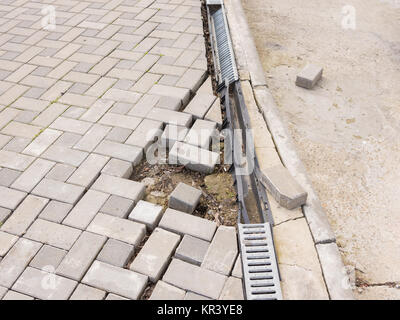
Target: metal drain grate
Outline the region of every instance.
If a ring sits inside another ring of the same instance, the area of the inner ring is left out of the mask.
[[[271,231],[269,223],[262,224],[239,224],[239,238],[241,249],[242,259],[243,275],[247,300],[281,300],[282,296],[280,284],[280,280]]]

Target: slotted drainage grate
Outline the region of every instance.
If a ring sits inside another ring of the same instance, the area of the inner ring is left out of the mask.
[[[246,296],[247,300],[282,300],[282,295],[280,285],[280,280],[271,231],[269,223],[262,224],[239,224],[239,239],[241,248],[242,260],[243,274],[245,285]]]

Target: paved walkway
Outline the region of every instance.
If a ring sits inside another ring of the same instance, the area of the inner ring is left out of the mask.
[[[195,298],[236,299],[241,297],[241,274],[237,260],[236,232],[234,228],[216,226],[214,222],[169,209],[164,213],[158,208],[142,201],[146,185],[129,179],[133,168],[144,158],[144,152],[167,123],[191,127],[194,118],[212,118],[208,111],[195,116],[196,106],[208,100],[207,111],[215,99],[207,76],[200,0],[120,0],[52,1],[2,0],[0,6],[0,297],[6,299],[140,299],[146,289],[156,284],[151,298],[191,299]],[[131,212],[142,210],[149,216],[133,220]],[[190,101],[193,113],[181,112]],[[201,90],[191,102],[191,98],[201,86]]]

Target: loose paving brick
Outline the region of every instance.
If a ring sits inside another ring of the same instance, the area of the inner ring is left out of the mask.
[[[113,158],[108,161],[108,162],[101,171],[101,173],[121,178],[128,179],[132,175],[133,169],[132,164],[129,162]]]
[[[159,121],[150,120],[148,119],[144,119],[128,139],[125,144],[133,145],[143,149],[146,151],[151,144],[162,134],[163,123]]]
[[[143,152],[142,148],[137,147],[114,142],[105,140],[103,140],[97,147],[93,152],[122,160],[129,161],[135,166],[139,164],[143,156]]]
[[[183,300],[185,296],[186,292],[183,290],[173,286],[161,280],[159,281],[158,281],[149,299],[150,300]]]
[[[167,148],[172,148],[176,141],[183,141],[185,138],[189,130],[188,128],[179,126],[173,125],[168,124],[165,128],[165,129],[161,137],[161,145]]]
[[[169,198],[168,206],[173,209],[191,214],[193,213],[197,206],[200,201],[201,195],[202,195],[202,191],[180,182],[171,194]]]
[[[186,136],[184,142],[203,149],[209,150],[212,137],[216,135],[216,123],[204,120],[197,119],[192,127]]]
[[[320,67],[313,64],[307,64],[301,72],[297,75],[296,80],[296,85],[307,89],[312,89],[320,78],[322,77],[323,69]]]
[[[122,218],[126,218],[131,211],[134,205],[134,201],[129,199],[123,198],[119,196],[113,195],[111,195],[101,208],[100,211],[107,214],[118,217]],[[140,199],[139,203],[142,201]]]
[[[134,253],[134,246],[128,244],[114,239],[109,239],[104,246],[96,259],[105,263],[119,267],[124,267],[129,261]]]
[[[44,245],[29,264],[32,267],[48,272],[54,272],[61,262],[67,253],[67,251],[53,247],[48,245]]]
[[[80,281],[98,254],[103,246],[107,239],[105,236],[103,236],[84,231],[77,240],[67,254],[58,267],[56,271],[57,274],[74,280]]]
[[[205,116],[204,119],[210,121],[215,122],[218,128],[218,129],[222,129],[223,119],[222,121],[222,116],[221,107],[219,99],[217,99],[211,107]]]
[[[83,187],[65,183],[58,181],[45,178],[33,189],[32,194],[58,201],[74,204],[78,201],[86,189]]]
[[[191,101],[188,105],[184,110],[184,112],[190,114],[196,119],[203,119],[213,104],[215,102],[216,98],[214,95],[206,93],[198,93]]]
[[[189,263],[200,266],[203,261],[210,244],[209,242],[200,239],[189,235],[185,235],[182,240],[175,252],[175,257]]]
[[[129,219],[137,222],[145,224],[149,231],[153,230],[158,224],[160,220],[162,215],[163,207],[146,201],[140,200],[129,215]]]
[[[216,223],[205,219],[182,212],[168,208],[165,212],[159,224],[159,227],[179,234],[183,235],[187,234],[207,241],[211,241],[215,232],[216,228]]]
[[[106,292],[83,284],[79,284],[72,295],[69,300],[102,300],[106,297]]]
[[[0,232],[0,257],[2,257],[6,255],[6,254],[12,247],[16,242],[18,239],[18,237],[14,235],[1,231]]]
[[[178,259],[173,259],[166,272],[163,277],[163,281],[175,286],[184,290],[191,291],[201,295],[215,299],[218,299],[224,286],[227,277],[211,271],[185,262]]]
[[[200,267],[207,269],[226,275],[230,274],[238,254],[238,250],[236,230],[234,227],[220,226],[217,231],[208,249],[205,257]]]
[[[52,222],[61,223],[73,207],[73,205],[53,200],[52,199],[42,211],[39,216],[42,219],[47,220]]]
[[[90,187],[99,175],[101,170],[105,166],[109,159],[109,157],[94,154],[90,154],[84,161],[80,166],[72,175],[67,181],[67,183],[75,184],[82,186],[86,188]]]
[[[229,277],[226,282],[219,298],[219,300],[244,300],[244,297],[242,280],[234,277]]]
[[[150,111],[146,116],[146,118],[159,121],[168,124],[176,125],[185,127],[189,127],[191,125],[192,121],[192,116],[188,114],[183,113],[176,111],[153,107]]]
[[[113,266],[99,261],[95,261],[83,279],[82,282],[88,285],[128,298],[136,300],[140,297],[147,283],[148,277],[129,270],[124,269]]]
[[[157,282],[166,268],[173,253],[180,240],[180,236],[174,233],[166,231],[162,229],[156,228],[152,233],[141,250],[134,260],[130,267],[130,269],[139,273],[147,275],[152,282]]]

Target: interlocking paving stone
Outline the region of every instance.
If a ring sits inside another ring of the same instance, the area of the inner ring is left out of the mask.
[[[9,151],[4,150],[0,150],[0,166],[21,171],[23,171],[33,162],[35,158],[30,156],[24,155]]]
[[[185,296],[186,292],[183,290],[173,286],[161,280],[159,280],[156,285],[149,299],[150,300],[183,300]]]
[[[129,199],[114,195],[111,195],[101,208],[100,211],[107,214],[118,217],[122,218],[126,218],[132,209],[134,205],[134,201]],[[142,201],[140,199],[139,203]]]
[[[182,240],[175,252],[175,257],[184,261],[190,263],[200,266],[203,261],[210,244],[209,242],[193,237],[189,235],[185,235]]]
[[[39,216],[42,219],[47,220],[52,222],[61,223],[73,207],[73,205],[53,200],[52,199],[42,211]]]
[[[69,250],[72,246],[79,236],[81,232],[80,230],[63,225],[40,219],[37,219],[31,226],[23,237],[33,240],[56,247],[62,249]]]
[[[140,297],[147,283],[148,277],[129,270],[124,269],[113,266],[99,261],[95,261],[86,274],[82,281],[84,283],[106,291],[112,293],[128,298],[136,300]]]
[[[105,166],[109,159],[109,157],[94,154],[90,154],[84,161],[76,171],[71,175],[67,181],[69,183],[79,185],[87,188],[91,186],[95,180],[99,175],[101,170]]]
[[[41,129],[41,127],[34,126],[14,121],[11,121],[7,126],[2,129],[1,133],[12,136],[22,137],[31,139],[33,138],[40,133]]]
[[[219,99],[217,99],[211,107],[205,116],[204,119],[210,121],[215,122],[218,128],[219,129],[223,128],[222,127],[223,122],[222,117],[221,107]]]
[[[0,226],[8,219],[11,214],[11,210],[5,208],[1,208],[0,206]]]
[[[192,127],[186,136],[184,142],[201,148],[209,150],[211,139],[213,135],[216,135],[216,123],[204,120],[197,119]]]
[[[83,151],[92,152],[95,148],[104,138],[111,129],[111,127],[104,126],[99,124],[94,124],[86,134],[79,140],[77,144],[75,144],[74,149],[78,149]]]
[[[12,247],[16,242],[18,239],[18,237],[14,235],[1,231],[0,232],[0,257],[2,257],[6,255],[6,254]]]
[[[63,145],[51,145],[40,157],[50,160],[70,165],[76,167],[78,167],[84,160],[87,157],[88,153],[79,150],[75,150]],[[62,138],[63,136],[59,137]],[[56,140],[59,141],[61,140]]]
[[[61,262],[64,257],[67,253],[67,251],[47,245],[44,245],[29,264],[32,267],[48,272],[54,272]]]
[[[107,239],[105,236],[103,236],[84,231],[77,240],[62,261],[58,267],[56,271],[57,274],[77,281],[81,280],[85,273],[88,269],[100,251]]]
[[[142,119],[136,117],[117,114],[111,113],[107,113],[109,114],[104,115],[99,122],[99,123],[110,126],[114,126],[128,129],[135,130],[138,126],[140,123]]]
[[[1,186],[0,187],[0,207],[2,207],[13,210],[17,207],[27,194],[24,192],[19,191]]]
[[[47,128],[37,137],[24,149],[22,153],[33,156],[39,156],[58,138],[62,133],[63,132]]]
[[[165,212],[159,224],[159,227],[179,234],[183,235],[187,234],[207,241],[211,241],[215,232],[216,228],[216,223],[205,219],[182,212],[168,208]]]
[[[0,261],[0,285],[5,287],[10,288],[13,284],[18,278],[24,270],[31,260],[39,250],[42,244],[26,239],[20,238],[14,245],[4,258]]]
[[[106,292],[83,284],[79,284],[72,295],[69,300],[102,300],[106,297]]]
[[[132,164],[129,162],[113,158],[109,160],[109,161],[104,167],[101,171],[101,173],[121,178],[129,179],[132,174],[133,170]]]
[[[175,85],[179,87],[190,89],[192,92],[196,92],[199,88],[205,79],[207,75],[206,71],[193,69],[188,69]]]
[[[76,203],[82,195],[85,189],[84,187],[78,186],[44,178],[34,189],[31,194],[33,194],[54,200],[56,200],[72,204]]]
[[[34,298],[27,295],[22,294],[15,291],[9,290],[5,295],[2,300],[14,300],[12,301],[19,300],[34,300]]]
[[[185,127],[189,127],[191,125],[192,121],[192,116],[188,114],[183,113],[176,111],[160,108],[153,107],[150,111],[146,116],[146,118],[159,121],[168,124],[176,125]]]
[[[170,195],[169,199],[168,206],[173,209],[191,214],[193,213],[197,206],[200,201],[201,195],[202,195],[202,191],[181,182],[180,182]]]
[[[213,104],[215,102],[216,98],[215,96],[211,94],[201,93],[197,93],[196,95],[184,110],[184,112],[193,115],[194,118],[199,119],[203,119]]]
[[[128,129],[119,127],[113,127],[113,128],[109,133],[106,138],[108,140],[109,140],[122,143],[126,141],[133,131],[133,130]]]
[[[63,182],[67,182],[66,181],[76,169],[75,167],[69,165],[57,163],[58,164],[55,164],[51,170],[47,173],[46,178]]]
[[[0,168],[0,185],[5,187],[9,187],[21,174],[21,172],[16,170],[6,168],[2,168],[1,170]]]
[[[229,277],[226,282],[219,298],[219,300],[244,300],[244,296],[242,280],[235,277]]]
[[[154,85],[149,91],[148,93],[151,94],[161,96],[168,96],[177,98],[181,100],[182,101],[182,105],[186,105],[188,103],[190,96],[190,90],[186,88],[180,88],[171,86],[159,85]]]
[[[23,273],[12,288],[12,289],[42,300],[66,300],[69,298],[77,284],[77,282],[54,274],[45,272],[31,267],[28,267]]]
[[[109,293],[106,298],[105,300],[129,300],[129,299],[122,297],[121,296],[110,293]]]
[[[165,129],[161,137],[161,142],[162,146],[164,146],[168,148],[172,148],[176,141],[183,141],[185,138],[189,130],[188,128],[169,124],[165,127]]]
[[[144,119],[128,139],[127,138],[126,144],[133,145],[142,148],[146,151],[150,144],[154,142],[158,136],[162,134],[163,123],[159,121],[150,120],[148,119]]]
[[[243,277],[242,268],[241,254],[239,254],[234,265],[231,275],[238,278],[242,278]]]
[[[163,277],[163,281],[164,281],[184,290],[191,291],[214,299],[218,299],[224,286],[227,277],[211,271],[185,262],[178,259],[173,259]]]
[[[142,148],[137,147],[123,144],[111,141],[103,140],[97,147],[94,152],[104,155],[123,160],[131,162],[134,166],[138,165],[141,160],[143,156],[143,152]]]
[[[129,219],[137,222],[145,224],[148,230],[153,230],[158,224],[160,220],[162,215],[163,207],[146,201],[140,200],[129,215]]]
[[[134,246],[128,244],[114,239],[109,239],[104,246],[98,256],[97,260],[119,267],[124,267],[128,262],[134,253]]]

